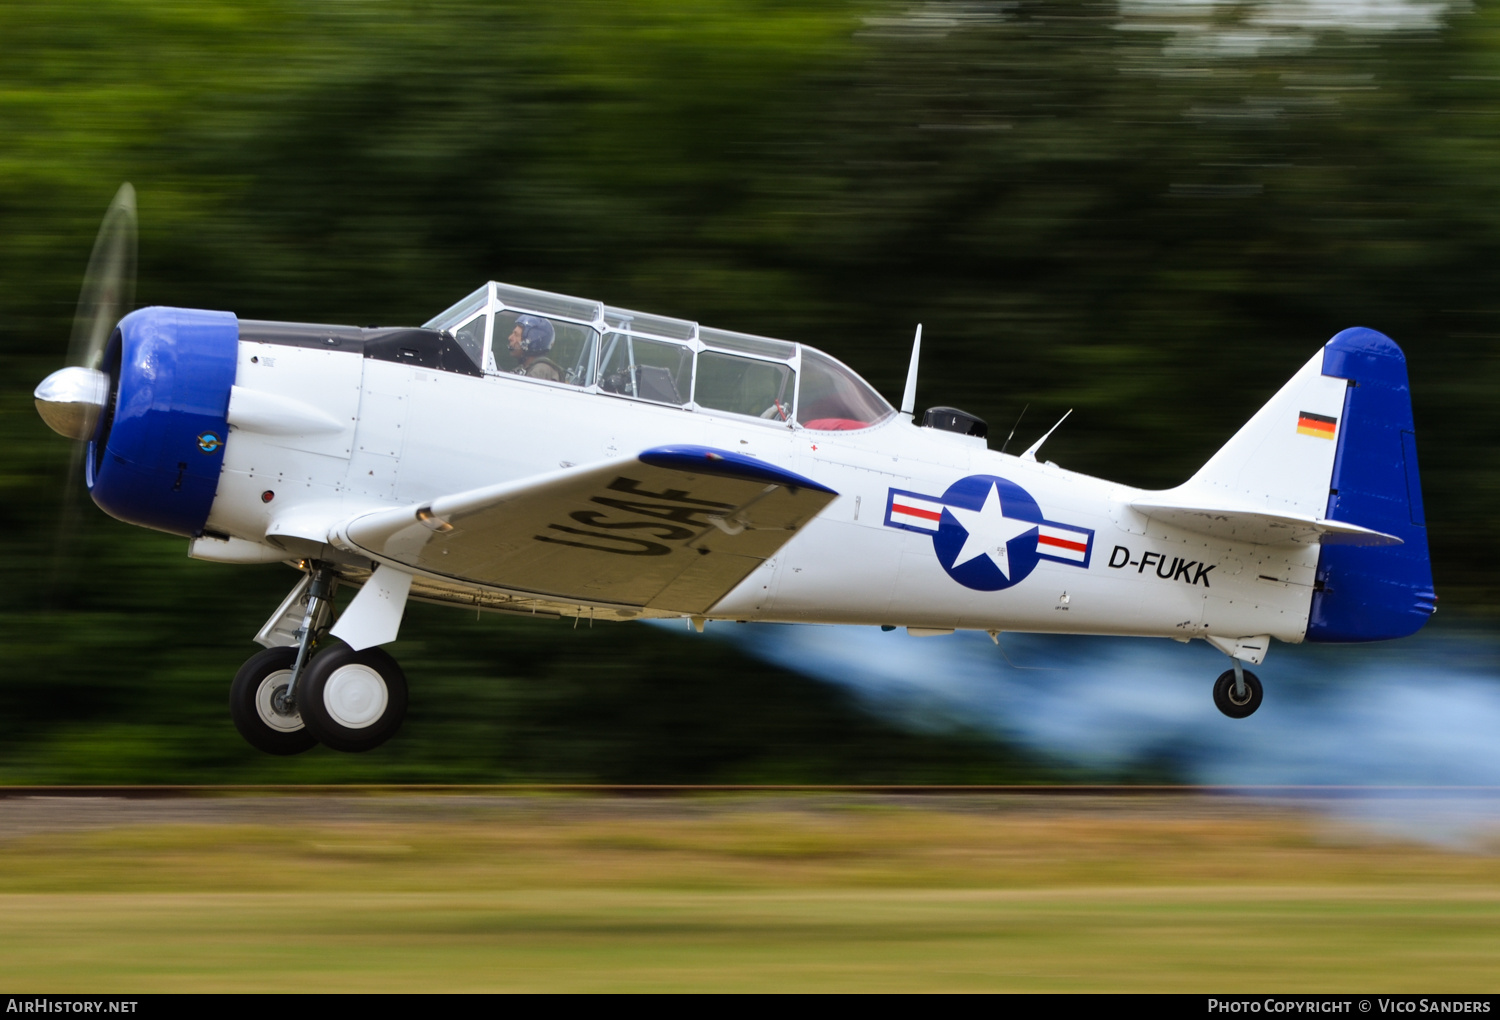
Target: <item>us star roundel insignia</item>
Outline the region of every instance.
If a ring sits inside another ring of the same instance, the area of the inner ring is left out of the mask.
[[[1088,568],[1094,536],[1093,530],[1046,520],[1034,498],[1019,485],[994,475],[972,475],[956,481],[939,497],[890,488],[884,525],[931,535],[934,551],[941,566],[955,581],[976,591],[998,591],[1022,582],[1043,559]]]

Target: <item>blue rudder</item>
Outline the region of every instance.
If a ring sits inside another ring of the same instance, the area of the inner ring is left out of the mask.
[[[1370,641],[1408,636],[1420,629],[1436,608],[1416,452],[1414,425],[1405,357],[1399,347],[1385,335],[1363,327],[1340,331],[1324,348],[1323,375],[1348,379],[1326,517],[1378,530],[1402,539],[1402,544],[1374,547],[1325,543],[1321,549],[1306,639],[1315,642]]]

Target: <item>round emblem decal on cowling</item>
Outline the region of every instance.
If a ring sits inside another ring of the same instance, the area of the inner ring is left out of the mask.
[[[202,452],[210,454],[216,451],[222,444],[220,437],[215,433],[211,431],[206,431],[198,436],[197,440],[199,447]]]
[[[934,551],[943,569],[957,582],[976,591],[998,591],[1023,581],[1037,567],[1039,527],[1044,519],[1037,502],[1019,485],[997,476],[971,475],[956,482],[941,496],[944,507],[937,532],[933,534]]]

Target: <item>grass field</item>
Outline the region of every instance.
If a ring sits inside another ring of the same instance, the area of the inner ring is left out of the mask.
[[[1391,841],[1304,811],[1219,798],[917,798],[838,795],[638,799],[583,797],[256,797],[163,802],[0,800],[0,990],[15,991],[953,990],[1478,992],[1500,990],[1500,857]]]

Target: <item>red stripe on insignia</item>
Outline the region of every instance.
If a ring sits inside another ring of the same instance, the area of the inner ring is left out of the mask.
[[[1038,544],[1054,546],[1080,552],[1085,552],[1088,544],[1045,535],[1040,535],[1038,539]]]
[[[904,506],[893,502],[892,507],[892,513],[898,513],[930,520],[937,521],[941,519],[941,511],[932,511],[916,508]]]

